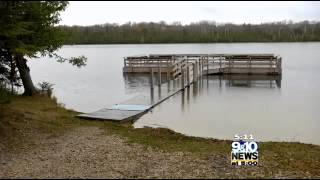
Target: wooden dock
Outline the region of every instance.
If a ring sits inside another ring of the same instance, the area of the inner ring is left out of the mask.
[[[205,74],[205,75],[222,73],[223,74],[281,74],[282,70],[281,65],[282,58],[273,54],[164,54],[162,55],[152,54],[148,56],[132,56],[124,58],[124,62],[123,73],[151,73],[151,71],[156,72],[167,73],[174,77],[182,72],[180,70],[188,66],[192,66],[192,64],[198,64],[200,74]]]
[[[204,75],[219,74],[236,74],[259,75],[278,75],[282,73],[281,62],[281,57],[270,54],[188,54],[154,54],[147,56],[135,56],[125,57],[123,71],[125,73],[146,73],[150,74],[150,94],[148,95],[142,94],[108,108],[101,109],[97,111],[78,115],[79,118],[94,119],[98,119],[120,121],[135,120],[150,110],[154,107],[180,91],[182,91],[193,83],[198,81],[199,78]],[[162,83],[161,78],[165,73],[167,77],[167,82]],[[154,79],[158,79],[157,83]]]

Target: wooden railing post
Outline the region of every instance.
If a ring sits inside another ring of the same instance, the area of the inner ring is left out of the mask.
[[[281,66],[282,60],[281,56],[280,58],[279,58],[277,63],[279,63],[277,65],[278,69],[278,73],[281,73],[282,69],[281,71],[282,66],[281,68],[282,64]]]
[[[231,72],[231,59],[229,59],[229,67],[228,68],[230,74]]]
[[[196,62],[192,64],[193,72],[193,82],[196,82],[197,80],[197,66],[196,65],[197,63]]]
[[[199,78],[202,74],[201,73],[201,66],[200,61],[201,63],[200,58],[198,62],[197,61],[198,72],[198,76]]]
[[[158,61],[158,71],[159,75],[158,84],[160,87],[161,83],[161,72],[160,59]]]
[[[167,59],[167,81],[170,81],[170,75],[171,71],[170,73],[171,70],[169,66],[169,59]]]
[[[201,65],[202,57],[200,57],[199,60],[198,64],[199,64],[198,68],[199,66],[199,76],[202,76],[202,72]]]
[[[203,75],[204,67],[204,58],[202,58],[201,63],[201,75]]]
[[[207,76],[209,73],[209,55],[207,55],[206,59],[207,57]]]
[[[251,65],[252,61],[251,63],[251,57],[250,55],[249,64],[249,73],[252,73],[252,63]]]
[[[272,69],[273,57],[271,57],[270,60],[270,73],[272,73]]]

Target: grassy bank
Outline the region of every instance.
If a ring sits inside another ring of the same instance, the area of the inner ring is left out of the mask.
[[[229,159],[231,147],[231,141],[218,140],[193,137],[188,137],[178,133],[165,129],[154,129],[150,128],[138,129],[133,129],[130,123],[121,124],[112,122],[80,120],[74,116],[79,113],[69,110],[62,107],[53,100],[45,97],[30,97],[14,96],[0,104],[0,138],[2,151],[7,151],[19,153],[24,150],[19,146],[27,146],[31,148],[38,145],[33,143],[32,139],[36,138],[44,134],[49,134],[52,136],[58,136],[63,135],[66,131],[70,131],[74,128],[88,126],[96,126],[105,130],[106,135],[116,135],[125,138],[130,143],[136,143],[142,145],[147,148],[150,147],[162,150],[168,152],[190,152],[192,156],[199,157],[206,159],[213,155],[223,157],[229,164]],[[291,175],[290,177],[320,177],[320,146],[299,143],[269,142],[265,143],[259,143],[259,167],[250,169],[258,171],[265,177],[271,177],[280,172]],[[223,166],[228,166],[224,163]],[[247,169],[249,167],[242,167]]]

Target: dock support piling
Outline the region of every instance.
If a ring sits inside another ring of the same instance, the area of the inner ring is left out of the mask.
[[[190,83],[190,68],[188,64],[187,67],[187,74],[186,72],[187,78],[186,77],[187,80],[187,87],[189,87]]]
[[[202,57],[201,57],[199,62],[200,76],[202,76],[203,69],[202,68]]]
[[[154,80],[154,74],[153,69],[152,67],[150,71],[151,71],[150,75],[151,73],[150,78],[150,83],[151,89],[155,88],[153,87],[154,83],[153,78]]]
[[[153,85],[150,90],[150,98],[151,104],[154,104],[154,90]]]
[[[158,71],[159,75],[158,84],[160,87],[161,83],[161,70],[160,61],[159,59],[159,64],[158,69],[159,67]]]
[[[200,62],[202,61],[199,60],[197,64],[197,69],[198,67],[197,71],[198,69],[198,77],[201,77],[201,66]]]
[[[184,80],[185,76],[184,78],[185,74],[184,69],[181,69],[181,89],[184,90],[185,85],[184,87],[185,82],[185,78]]]
[[[201,63],[201,75],[205,74],[204,73],[204,58],[202,58]]]

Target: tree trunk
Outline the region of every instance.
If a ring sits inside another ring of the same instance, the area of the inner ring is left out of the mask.
[[[27,60],[22,56],[16,56],[15,58],[18,70],[23,83],[24,89],[24,95],[32,96],[33,95],[37,93],[37,90],[34,85],[31,78],[30,74],[30,70],[28,66],[27,65]]]

